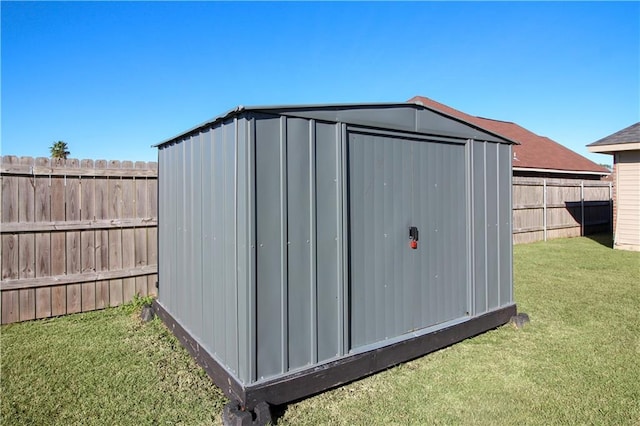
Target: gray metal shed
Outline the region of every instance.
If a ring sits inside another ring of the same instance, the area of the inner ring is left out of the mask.
[[[159,144],[159,295],[155,305],[158,313],[223,391],[244,408],[252,409],[261,401],[279,405],[333,387],[438,349],[506,323],[516,311],[512,291],[511,141],[474,125],[417,104],[382,104],[240,107]]]

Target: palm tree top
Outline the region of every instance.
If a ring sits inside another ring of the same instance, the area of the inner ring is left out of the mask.
[[[56,159],[66,159],[70,154],[67,143],[63,141],[54,142],[50,148],[51,158]]]

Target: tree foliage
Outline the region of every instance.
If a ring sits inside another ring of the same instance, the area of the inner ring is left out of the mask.
[[[67,143],[63,141],[54,142],[50,148],[51,158],[56,159],[67,159],[70,154]]]

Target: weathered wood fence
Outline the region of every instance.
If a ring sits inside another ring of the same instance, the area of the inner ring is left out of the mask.
[[[593,233],[610,231],[612,223],[612,183],[606,181],[514,177],[512,190],[513,198],[513,243],[524,243],[557,238],[574,237]]]
[[[1,167],[1,259],[0,302],[1,322],[6,323],[99,309],[129,301],[136,294],[143,296],[156,293],[157,267],[157,163],[93,160],[52,160],[45,158],[3,156]]]

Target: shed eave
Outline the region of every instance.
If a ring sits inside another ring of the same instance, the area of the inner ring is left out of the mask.
[[[625,151],[640,150],[640,142],[632,142],[630,143],[625,143],[602,145],[588,145],[587,147],[589,151],[595,153],[608,154],[612,154],[616,152]]]
[[[217,122],[225,120],[229,118],[237,115],[243,112],[246,108],[240,105],[223,114],[215,117],[191,128],[176,135],[159,143],[152,145],[152,148],[159,148],[163,146],[171,143],[191,133],[209,126],[213,125]]]
[[[240,105],[224,113],[191,128],[159,143],[151,146],[154,148],[160,148],[166,145],[174,142],[192,133],[216,124],[216,123],[238,115],[244,112],[259,112],[281,114],[285,111],[299,110],[328,109],[339,109],[379,107],[380,108],[406,108],[408,107],[419,108],[431,111],[449,119],[459,122],[474,129],[487,133],[496,137],[509,144],[516,145],[521,145],[517,141],[452,115],[446,113],[432,107],[426,106],[419,102],[391,102],[387,103],[352,103],[318,104],[282,105],[260,106],[244,106]]]

